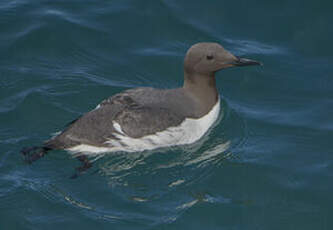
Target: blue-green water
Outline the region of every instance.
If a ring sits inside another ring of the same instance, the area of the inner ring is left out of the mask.
[[[333,229],[332,211],[333,173],[333,88],[332,1],[239,1],[111,0],[107,1],[59,0],[1,0],[0,8],[0,229],[226,229]],[[80,163],[64,151],[54,151],[32,165],[24,164],[19,152],[22,147],[39,144],[79,115],[94,108],[101,100],[130,87],[147,86],[171,88],[182,85],[183,56],[190,45],[202,41],[217,41],[234,54],[263,61],[264,67],[233,68],[217,73],[217,83],[223,102],[224,115],[214,129],[202,140],[194,145],[159,151],[128,154],[112,154],[97,160],[89,171],[75,180],[69,178]]]

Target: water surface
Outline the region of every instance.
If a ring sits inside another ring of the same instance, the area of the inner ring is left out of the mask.
[[[0,219],[0,229],[219,229],[332,229],[333,153],[333,113],[332,46],[332,3],[328,1],[214,1],[176,1],[172,0],[146,1],[123,0],[103,1],[61,0],[57,1],[37,0],[3,0],[0,4]],[[54,151],[41,160],[31,165],[24,164],[19,152],[22,147],[37,145],[64,127],[67,122],[92,109],[102,100],[113,94],[132,87],[144,86],[170,88],[182,86],[183,56],[191,45],[201,41],[218,42],[234,54],[259,60],[264,63],[264,67],[233,68],[217,73],[217,85],[222,98],[222,111],[220,121],[203,139],[193,145],[131,154],[115,153],[96,160],[92,169],[75,180],[69,178],[80,163],[64,151]]]

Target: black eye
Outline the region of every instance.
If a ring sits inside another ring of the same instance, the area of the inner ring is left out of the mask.
[[[211,55],[207,55],[206,58],[208,60],[212,60],[214,57]]]

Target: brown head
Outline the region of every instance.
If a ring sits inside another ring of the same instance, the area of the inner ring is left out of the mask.
[[[187,75],[204,75],[209,76],[222,69],[235,66],[261,65],[261,63],[253,60],[237,57],[232,54],[226,50],[220,45],[217,43],[212,43],[205,42],[201,43],[198,43],[192,46],[187,52],[184,62],[184,70]]]
[[[220,45],[217,43],[211,43],[206,42],[202,43],[198,43],[192,46],[187,52],[184,62],[184,84],[183,88],[188,92],[196,97],[202,103],[211,106],[216,103],[217,98],[218,94],[215,84],[215,72],[216,72],[222,69],[237,66],[261,65],[261,63],[253,60],[242,58],[235,56],[226,50]]]

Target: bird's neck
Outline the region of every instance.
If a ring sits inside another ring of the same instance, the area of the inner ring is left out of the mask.
[[[184,75],[184,83],[183,88],[195,98],[204,110],[203,113],[209,112],[214,105],[215,105],[218,100],[218,92],[216,87],[215,74],[213,73],[205,75],[197,73],[189,73],[185,72]]]

